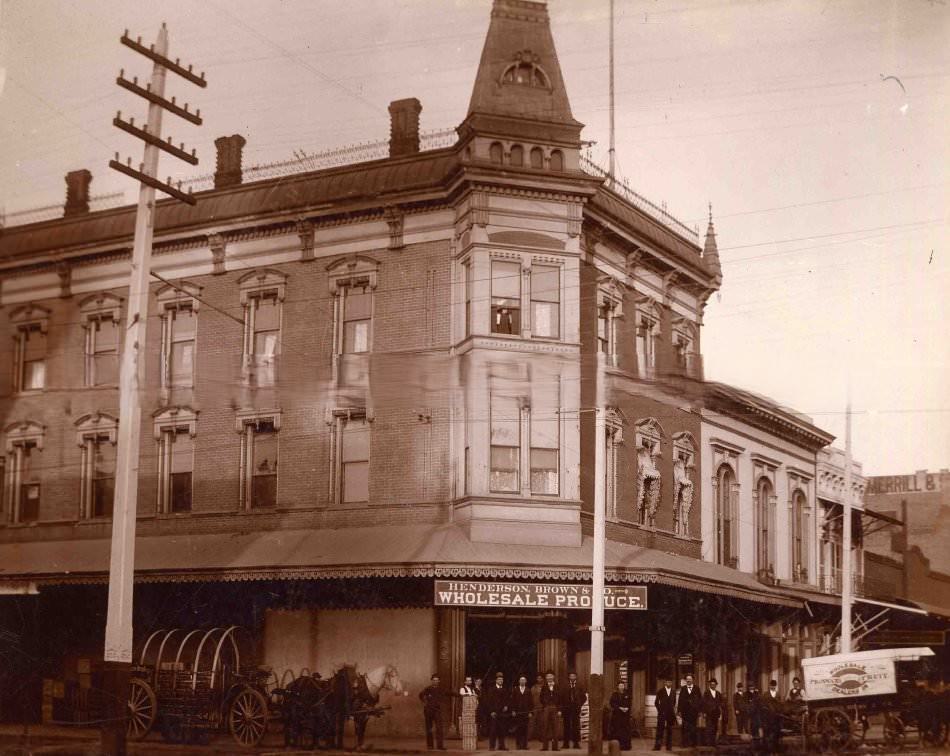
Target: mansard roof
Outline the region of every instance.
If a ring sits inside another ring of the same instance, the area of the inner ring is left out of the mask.
[[[573,118],[554,43],[546,3],[523,0],[495,0],[468,110],[467,122],[478,116],[489,116],[494,127],[506,119],[523,119],[568,126],[575,139],[579,139],[581,124]]]
[[[311,211],[325,216],[338,207],[340,212],[358,211],[361,207],[378,208],[408,195],[414,198],[442,188],[459,164],[454,147],[416,154],[406,158],[391,158],[248,183],[224,190],[211,190],[196,194],[197,204],[193,206],[171,199],[158,201],[155,222],[156,235],[184,232],[208,233],[210,228],[245,218],[259,218],[292,212],[297,215]],[[91,248],[114,244],[131,246],[134,230],[136,205],[4,229],[0,233],[0,263],[10,263],[32,255],[71,248]]]

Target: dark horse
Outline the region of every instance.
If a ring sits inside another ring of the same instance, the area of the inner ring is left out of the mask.
[[[347,718],[353,718],[358,750],[363,748],[367,722],[370,716],[381,716],[384,710],[379,707],[379,693],[381,689],[386,688],[397,694],[403,692],[397,669],[391,665],[383,665],[365,674],[358,674],[354,665],[344,665],[333,675],[331,687],[331,699],[335,722],[335,746],[342,749],[344,745],[344,729]]]

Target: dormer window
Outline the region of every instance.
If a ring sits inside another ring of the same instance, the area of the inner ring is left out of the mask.
[[[501,80],[503,84],[513,84],[550,89],[549,78],[539,65],[540,57],[529,50],[525,50],[516,54],[515,61],[505,69]]]

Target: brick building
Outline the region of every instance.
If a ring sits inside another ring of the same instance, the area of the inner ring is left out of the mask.
[[[608,504],[608,582],[649,586],[649,611],[607,612],[607,682],[629,675],[641,717],[659,675],[718,670],[723,679],[791,672],[796,658],[816,652],[810,639],[834,620],[834,599],[818,591],[815,502],[815,454],[831,437],[766,399],[703,381],[700,334],[704,304],[722,281],[712,219],[705,238],[584,161],[543,2],[496,0],[467,115],[450,147],[420,150],[418,100],[392,102],[389,153],[379,159],[269,179],[243,180],[240,135],[219,139],[215,186],[199,193],[194,207],[161,200],[157,208],[140,458],[135,613],[137,639],[158,628],[240,624],[250,629],[261,662],[276,670],[330,670],[342,661],[396,664],[409,690],[424,686],[434,668],[455,686],[464,675],[589,669],[589,613],[573,610],[525,611],[435,605],[433,580],[581,583],[590,580],[593,498],[601,484]],[[39,717],[42,677],[79,687],[93,685],[102,647],[118,405],[116,380],[135,208],[88,211],[89,172],[71,172],[65,217],[0,231],[0,365],[0,411],[5,457],[0,554],[0,587],[1,621],[31,672],[1,706],[6,717]],[[794,559],[790,517],[782,517],[771,576],[755,555],[752,494],[762,477],[802,507]],[[412,695],[377,725],[397,734],[421,727]],[[791,666],[779,658],[791,622],[797,628]],[[597,445],[607,461],[604,481],[593,480]],[[605,407],[606,434],[595,437],[596,407]]]

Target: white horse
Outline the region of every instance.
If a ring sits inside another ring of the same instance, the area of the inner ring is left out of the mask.
[[[402,695],[403,688],[397,668],[391,664],[386,664],[375,668],[365,674],[366,685],[369,692],[374,698],[378,696],[380,690],[385,689],[390,691],[396,695]]]

